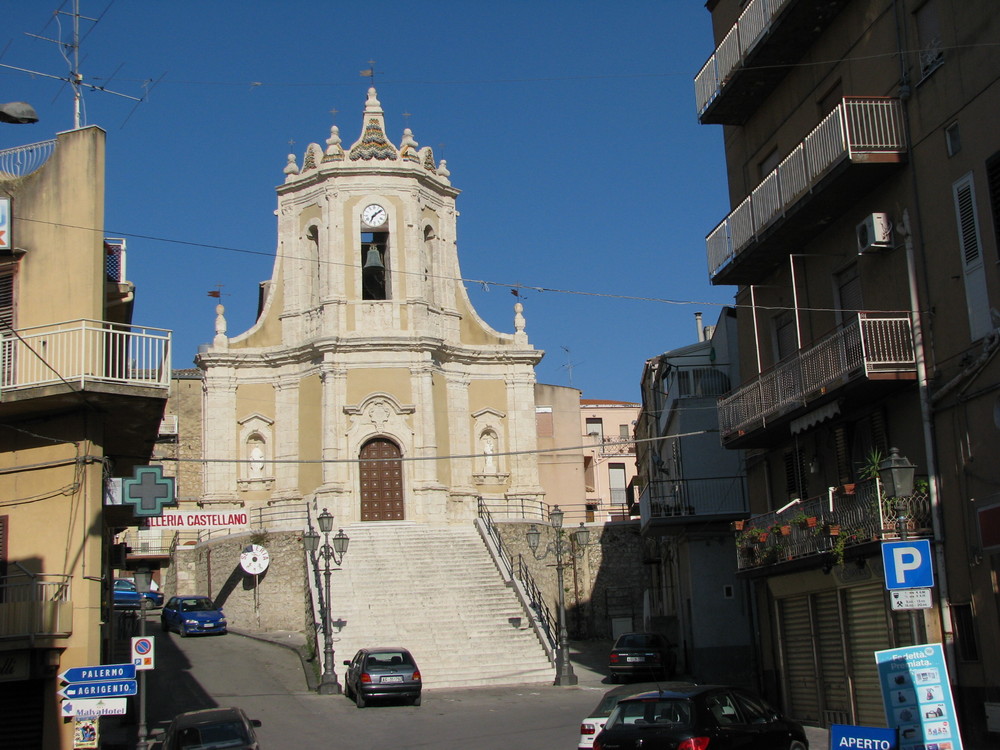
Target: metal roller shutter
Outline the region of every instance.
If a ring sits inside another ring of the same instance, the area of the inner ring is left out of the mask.
[[[857,704],[857,724],[862,726],[887,727],[874,655],[874,651],[892,648],[888,608],[883,585],[879,582],[867,585],[854,587],[845,590],[847,619],[847,640],[850,663],[850,670],[854,680],[854,691]]]
[[[814,594],[813,603],[819,652],[823,709],[823,724],[828,725],[834,723],[847,724],[851,723],[851,706],[849,678],[846,668],[844,654],[843,627],[839,594],[835,590]]]
[[[780,640],[784,658],[788,713],[799,721],[818,724],[821,719],[813,644],[809,600],[808,595],[781,599],[777,604],[781,636]]]

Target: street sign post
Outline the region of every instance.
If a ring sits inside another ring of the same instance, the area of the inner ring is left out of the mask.
[[[114,680],[94,682],[73,683],[66,686],[58,692],[58,696],[69,699],[90,698],[106,698],[137,695],[137,683],[135,679],[124,679],[122,680]]]
[[[125,715],[127,711],[127,697],[118,698],[87,699],[75,700],[64,700],[61,705],[61,716],[66,717],[72,717],[83,718],[104,715]]]
[[[123,679],[135,679],[135,666],[131,664],[118,664],[116,665],[105,665],[70,668],[60,674],[59,679],[67,683],[77,683]]]
[[[916,589],[899,589],[891,591],[891,607],[893,611],[924,609],[928,609],[932,608],[931,588],[918,588]]]
[[[934,586],[933,570],[930,541],[925,539],[917,540],[882,542],[882,552],[885,575],[886,588],[890,590],[901,589],[930,588]]]
[[[145,670],[154,669],[154,641],[152,637],[143,636],[141,637],[133,637],[131,643],[131,654],[134,670]]]

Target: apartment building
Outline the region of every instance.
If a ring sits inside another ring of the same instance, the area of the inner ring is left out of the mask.
[[[112,663],[114,618],[111,606],[111,541],[121,528],[135,524],[129,506],[105,506],[106,479],[131,476],[135,466],[147,463],[159,428],[169,383],[169,332],[131,324],[135,288],[126,278],[126,241],[103,237],[105,132],[94,126],[63,132],[52,140],[0,151],[0,466],[0,742],[9,747],[72,748],[74,724],[60,706],[58,675],[69,668]]]
[[[1000,564],[1000,463],[997,459],[998,399],[998,211],[1000,207],[1000,142],[994,123],[1000,107],[1000,18],[994,2],[930,0],[711,0],[715,50],[694,80],[699,121],[723,127],[731,210],[706,236],[710,282],[736,288],[741,383],[719,402],[722,444],[745,452],[752,518],[736,533],[739,570],[754,586],[761,644],[759,685],[806,723],[886,725],[873,651],[918,643],[944,643],[963,736],[974,747],[997,741],[995,718],[1000,694],[1000,654],[987,646],[1000,636],[996,582]],[[932,607],[900,612],[889,608],[879,544],[903,536],[931,539],[936,577]],[[917,468],[915,489],[902,498],[888,497],[878,478],[878,467],[894,447]]]

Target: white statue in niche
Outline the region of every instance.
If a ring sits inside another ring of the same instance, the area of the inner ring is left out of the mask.
[[[496,447],[494,434],[488,431],[483,433],[481,440],[485,474],[496,474],[496,467],[494,455]]]
[[[249,452],[249,474],[251,478],[259,478],[263,476],[264,470],[264,462],[265,456],[261,443],[254,441]]]

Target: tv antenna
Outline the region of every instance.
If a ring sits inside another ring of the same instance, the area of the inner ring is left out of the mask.
[[[58,23],[58,15],[69,15],[72,19],[72,42],[66,42],[61,39],[54,39],[26,32],[27,36],[59,45],[61,54],[70,66],[69,76],[58,76],[38,71],[0,63],[1,67],[38,76],[62,81],[69,84],[73,90],[73,129],[81,128],[82,93],[84,89],[99,91],[121,97],[136,102],[136,107],[145,100],[145,96],[140,98],[106,88],[95,84],[85,83],[80,68],[79,54],[80,50],[80,19],[97,24],[101,19],[82,16],[79,11],[79,0],[73,0],[71,12],[56,10],[53,14]],[[147,96],[152,87],[146,89]],[[109,80],[117,74],[117,69]],[[125,121],[132,115],[131,111]],[[146,80],[144,87],[150,82]],[[153,86],[161,79],[157,79]]]
[[[576,363],[571,360],[571,350],[565,346],[559,347],[566,353],[566,364],[561,366],[561,369],[567,370],[569,383],[570,388],[574,387],[573,378],[573,370],[575,365],[580,363]]]

